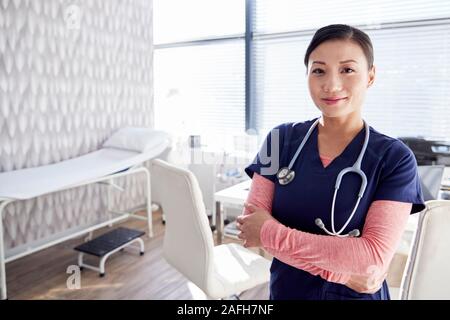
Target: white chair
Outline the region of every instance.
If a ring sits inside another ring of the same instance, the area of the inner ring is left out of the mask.
[[[426,209],[420,215],[418,225],[403,276],[400,291],[402,301],[403,300],[442,299],[450,299],[450,222],[450,201],[446,200],[435,200],[426,202]]]
[[[175,166],[161,160],[155,159],[152,164],[152,173],[160,188],[162,209],[165,215],[166,223],[163,250],[165,259],[175,268],[201,289],[209,298],[216,299],[227,298],[269,281],[270,273],[270,261],[238,244],[226,244],[214,246],[213,236],[207,218],[200,188],[194,175],[189,171]]]

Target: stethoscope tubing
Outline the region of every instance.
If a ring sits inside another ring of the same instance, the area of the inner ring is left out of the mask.
[[[331,214],[331,232],[327,229],[320,218],[316,218],[316,224],[329,235],[341,237],[355,236],[359,235],[359,230],[355,229],[348,234],[342,235],[342,233],[349,224],[357,210],[358,206],[367,186],[367,178],[364,172],[362,171],[361,166],[364,155],[367,148],[370,136],[370,129],[366,121],[363,120],[365,128],[365,137],[363,146],[357,159],[352,167],[345,168],[340,171],[336,179],[334,195],[333,196]],[[348,173],[357,173],[361,178],[361,184],[356,203],[349,217],[339,231],[336,232],[334,223],[335,209],[335,204],[337,196],[343,177]],[[320,118],[319,117],[311,126],[296,151],[287,168],[285,167],[280,169],[277,174],[280,185],[288,185],[295,177],[295,172],[292,168],[294,164],[313,131],[319,122]]]

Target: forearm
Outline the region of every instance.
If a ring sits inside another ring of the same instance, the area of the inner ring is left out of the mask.
[[[253,176],[252,182],[250,188],[247,199],[247,203],[250,203],[258,207],[262,208],[271,213],[272,209],[273,196],[274,192],[274,183],[271,181],[263,177],[256,173]],[[245,207],[242,213],[245,215],[249,213]]]
[[[275,257],[279,260],[294,267],[310,273],[314,275],[318,275],[327,281],[345,284],[350,276],[349,274],[342,274],[325,270],[310,263],[308,263],[291,256],[287,253],[280,252],[276,250],[268,248],[264,249],[271,255]],[[271,212],[272,208],[273,195],[274,191],[274,186],[273,182],[257,174],[254,174],[253,179],[248,196],[247,202],[253,204],[270,212]],[[245,208],[243,214],[249,214]]]
[[[376,201],[372,205],[368,213],[362,236],[358,238],[342,238],[310,234],[283,226],[275,221],[268,222],[261,231],[261,238],[264,248],[272,255],[281,261],[298,268],[320,276],[329,281],[343,283],[353,274],[366,274],[374,271],[374,268],[380,272],[387,269],[403,232],[410,212],[411,204],[391,201]],[[255,174],[252,183],[247,201],[270,212],[272,208],[274,185],[270,180]]]
[[[313,275],[318,276],[330,282],[345,284],[347,283],[351,276],[351,274],[345,274],[336,272],[332,272],[316,266],[310,263],[304,263],[301,259],[297,259],[288,254],[282,253],[272,250],[268,248],[263,248],[271,255],[284,263],[307,272]]]
[[[390,201],[375,201],[369,209],[361,238],[344,238],[312,234],[289,228],[273,220],[266,221],[261,231],[261,239],[263,246],[276,255],[290,257],[290,260],[313,265],[322,269],[339,274],[354,274],[365,275],[374,271],[383,272],[387,269],[400,239],[407,221],[412,204]]]

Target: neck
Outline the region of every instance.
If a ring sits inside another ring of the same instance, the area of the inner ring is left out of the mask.
[[[336,137],[344,135],[345,136],[353,136],[357,134],[364,127],[364,123],[360,114],[358,113],[353,113],[345,116],[339,117],[329,117],[322,115],[318,125],[320,134],[335,136]]]

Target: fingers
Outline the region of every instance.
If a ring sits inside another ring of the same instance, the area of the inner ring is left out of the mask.
[[[244,225],[246,221],[248,218],[248,217],[244,215],[239,215],[241,216],[237,216],[236,221],[236,225],[239,230],[243,231]]]
[[[253,241],[245,240],[245,243],[244,241],[243,245],[245,248],[249,248],[256,247],[255,243]]]
[[[246,248],[254,247],[258,246],[255,241],[254,239],[247,239],[247,238],[244,232],[239,232],[237,236],[239,239],[243,241],[243,243],[242,245]]]
[[[236,225],[237,229],[240,231],[237,236],[239,239],[244,240],[245,240],[243,229],[242,227],[243,227],[242,223],[241,222],[239,222],[243,220],[238,217],[237,216]]]
[[[346,283],[346,286],[355,291],[359,293],[371,294],[375,293],[380,289],[370,289],[363,285],[362,285],[355,283]]]
[[[248,203],[244,203],[244,207],[251,213],[255,212],[257,209],[257,207],[252,204]]]
[[[353,275],[346,284],[346,286],[359,293],[373,294],[380,290],[381,287],[384,280],[384,277],[382,280],[374,282],[373,280],[371,281],[370,277],[365,276]]]
[[[373,289],[366,293],[373,294],[377,292],[381,289],[381,285],[380,287]]]
[[[243,241],[242,245],[247,248],[248,246],[248,242],[243,232],[239,232],[241,233],[238,233],[237,237],[241,240]]]
[[[360,293],[373,294],[377,292],[381,289],[381,285],[373,288],[369,288],[365,287],[366,288],[361,288],[361,289]]]

